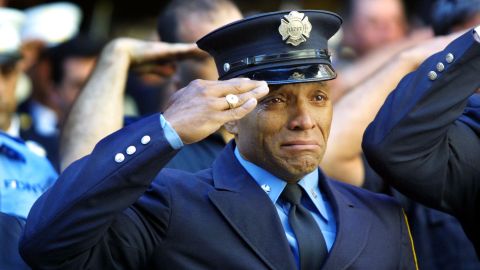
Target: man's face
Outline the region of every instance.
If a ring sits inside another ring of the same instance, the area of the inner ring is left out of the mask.
[[[352,40],[352,47],[360,54],[364,54],[387,44],[400,40],[406,36],[406,20],[403,7],[400,0],[356,0],[354,4],[354,9],[350,26],[351,30],[348,34],[354,36]]]
[[[20,65],[16,62],[17,63],[3,64],[0,65],[0,130],[6,130],[9,128],[12,116],[16,109],[16,99],[15,94],[16,86],[20,73]]]
[[[228,128],[235,133],[238,148],[243,157],[281,178],[290,182],[294,182],[316,169],[324,155],[331,124],[332,114],[332,105],[329,98],[330,90],[327,82],[313,82],[309,83],[289,84],[278,86],[270,86],[270,93],[260,101],[253,111],[239,121],[234,122],[234,129]]]
[[[57,87],[57,92],[61,100],[62,106],[65,110],[69,109],[79,94],[84,85],[93,69],[95,65],[96,57],[72,57],[65,60],[62,66],[63,70],[63,77],[60,83]]]
[[[189,43],[193,43],[214,30],[234,21],[241,19],[243,17],[238,10],[230,7],[219,8],[219,10],[214,16],[210,16],[207,18],[201,16],[204,15],[195,13],[181,21],[178,36],[181,42]],[[195,79],[214,80],[218,80],[218,73],[214,61],[210,56],[203,59],[188,59],[180,62],[178,71],[177,84],[178,89],[183,87]]]

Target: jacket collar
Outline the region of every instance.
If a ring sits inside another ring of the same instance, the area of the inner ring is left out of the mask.
[[[296,265],[283,229],[274,205],[266,194],[243,168],[233,154],[235,144],[231,141],[220,154],[213,164],[213,180],[215,189],[209,193],[210,199],[238,234],[271,269],[295,269]],[[337,222],[337,234],[335,242],[322,269],[346,269],[354,262],[366,245],[371,224],[370,213],[355,203],[337,188],[333,181],[322,176],[319,185],[325,191],[334,211]]]

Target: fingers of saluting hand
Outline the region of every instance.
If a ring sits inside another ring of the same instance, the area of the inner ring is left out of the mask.
[[[148,59],[153,59],[157,58],[166,59],[186,58],[193,57],[207,57],[208,55],[207,53],[198,48],[196,44],[182,43],[175,43],[173,44],[161,42],[148,42],[145,46],[140,53],[144,55]]]
[[[196,44],[184,43],[168,43],[156,41],[146,41],[129,38],[118,38],[112,42],[110,46],[115,50],[124,52],[128,54],[132,63],[137,64],[158,60],[171,60],[179,58],[202,57],[208,57],[207,53],[198,48]]]
[[[216,85],[208,89],[207,95],[213,94],[209,97],[215,100],[214,104],[215,108],[219,111],[226,111],[241,107],[247,102],[252,99],[256,101],[253,105],[254,108],[257,100],[268,94],[269,90],[268,86],[265,82],[261,81],[252,81],[248,79],[234,79],[237,81],[233,82],[227,81]],[[248,106],[253,104],[245,104]]]
[[[225,81],[216,81],[196,80],[191,82],[187,87],[180,90],[172,97],[171,101],[175,101],[179,98],[193,100],[193,99],[198,103],[204,103],[204,105],[215,111],[224,111],[232,108],[229,104],[227,96],[233,96],[237,98],[236,104],[232,104],[233,108],[241,106],[251,98],[258,99],[268,94],[269,90],[267,83],[263,81],[254,81],[247,78],[238,78]]]
[[[249,80],[250,79],[233,79],[225,81],[212,81],[196,80],[192,82],[186,87],[180,90],[173,95],[163,115],[170,123],[185,143],[189,143],[197,141],[209,135],[215,131],[226,122],[239,119],[243,117],[255,108],[258,99],[266,95],[269,90],[266,82]],[[234,98],[228,102],[226,97],[228,94],[237,96],[237,103]]]
[[[264,81],[259,81],[251,80],[248,78],[235,78],[230,80],[220,81],[201,81],[205,84],[207,92],[205,93],[209,96],[224,97],[229,94],[233,94],[237,95],[249,92],[258,88],[263,87],[268,93],[268,84]]]

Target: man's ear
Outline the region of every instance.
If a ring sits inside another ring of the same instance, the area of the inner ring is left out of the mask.
[[[237,120],[233,120],[233,121],[226,122],[224,125],[225,129],[230,133],[236,136],[238,133],[238,122]]]

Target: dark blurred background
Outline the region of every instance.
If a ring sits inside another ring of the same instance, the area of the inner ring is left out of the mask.
[[[169,2],[164,0],[158,1],[146,0],[124,1],[102,0],[72,0],[74,1],[63,1],[75,3],[81,7],[83,12],[83,18],[81,28],[81,32],[86,33],[92,36],[103,38],[110,38],[122,35],[143,38],[155,27],[156,18],[159,13]],[[262,12],[275,11],[283,9],[303,8],[304,9],[324,9],[340,13],[342,13],[343,1],[299,0],[234,0],[245,15],[253,14],[257,12]],[[430,12],[430,8],[434,0],[404,0],[410,20],[420,24],[428,24],[430,20],[429,16]],[[57,2],[52,0],[48,1],[42,0],[0,0],[0,7],[2,5],[19,9],[23,9],[44,3]]]

